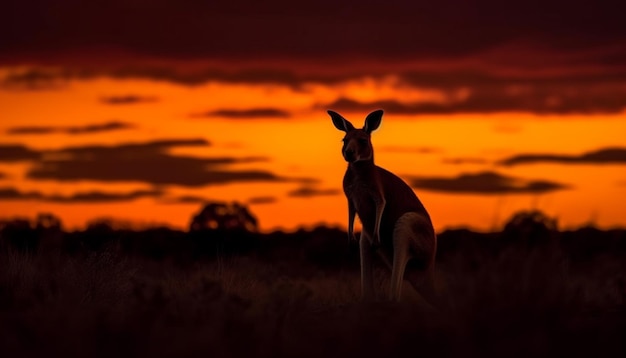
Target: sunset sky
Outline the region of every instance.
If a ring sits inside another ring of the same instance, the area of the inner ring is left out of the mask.
[[[95,218],[108,217],[146,225],[163,224],[184,229],[205,201],[236,201],[249,205],[264,231],[327,224],[346,227],[347,215],[341,182],[346,165],[340,154],[342,133],[336,130],[325,111],[332,108],[360,127],[368,112],[385,109],[381,128],[372,135],[377,163],[408,181],[430,212],[437,229],[468,227],[479,230],[499,229],[516,210],[539,209],[558,219],[561,227],[572,228],[591,223],[603,228],[626,227],[626,24],[618,2],[528,1],[516,3],[497,1],[275,1],[183,1],[179,0],[35,1],[7,1],[0,19],[0,217],[33,217],[40,212],[54,212],[68,228],[80,228]]]

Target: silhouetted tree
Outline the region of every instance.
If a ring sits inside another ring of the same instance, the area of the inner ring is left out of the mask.
[[[190,232],[194,232],[206,230],[229,231],[235,231],[258,232],[258,222],[256,218],[247,208],[247,207],[236,202],[230,203],[221,203],[215,202],[208,204],[196,215],[193,218],[190,225]]]
[[[62,223],[60,218],[51,213],[39,213],[36,219],[35,226],[37,230],[62,231]]]
[[[558,231],[557,220],[549,217],[541,211],[534,210],[528,211],[521,211],[513,215],[511,219],[507,223],[504,228],[503,234],[508,239],[523,242],[531,246],[546,243],[550,241]]]
[[[22,252],[32,252],[36,251],[38,246],[40,237],[33,228],[29,219],[16,218],[11,220],[5,220],[0,223],[1,230],[0,235],[5,245],[12,247]]]
[[[256,247],[256,234],[258,230],[258,223],[256,218],[245,206],[235,202],[229,203],[217,202],[213,202],[205,205],[201,211],[192,218],[189,229],[189,237],[194,248],[193,250],[195,257],[231,254],[237,253],[240,254],[252,250]]]
[[[106,246],[111,245],[116,238],[116,231],[114,227],[115,224],[113,219],[107,218],[99,218],[93,220],[88,223],[80,244],[85,248],[89,250],[96,251],[102,249]]]
[[[60,218],[51,213],[39,213],[36,218],[34,226],[40,240],[39,245],[39,251],[45,251],[58,250],[63,247],[64,235],[62,223]]]

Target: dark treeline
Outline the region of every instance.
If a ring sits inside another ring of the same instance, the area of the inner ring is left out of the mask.
[[[182,264],[195,261],[227,256],[250,256],[279,261],[305,262],[331,268],[358,267],[358,243],[348,241],[346,232],[339,229],[322,226],[288,233],[280,231],[265,233],[258,233],[256,219],[245,207],[234,204],[209,204],[197,215],[192,218],[189,230],[184,231],[161,227],[135,229],[104,219],[92,221],[85,230],[65,231],[60,220],[52,214],[41,214],[33,220],[25,219],[4,220],[0,222],[0,249],[34,253],[59,252],[76,255],[105,250],[127,255],[157,260],[167,259]],[[583,262],[599,255],[626,258],[626,229],[602,230],[589,226],[563,231],[557,229],[556,221],[537,211],[526,211],[514,215],[500,232],[480,233],[465,229],[447,230],[438,234],[438,261],[445,261],[448,256],[459,253],[468,260],[475,258],[478,262],[511,250],[560,252],[571,260]]]

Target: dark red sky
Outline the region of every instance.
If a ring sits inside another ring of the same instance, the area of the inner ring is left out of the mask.
[[[196,85],[211,80],[242,83],[280,83],[298,86],[306,82],[330,83],[366,76],[396,75],[408,85],[450,92],[463,88],[471,88],[474,98],[460,107],[403,106],[393,103],[356,103],[338,100],[333,109],[350,110],[383,106],[396,113],[431,113],[521,111],[541,113],[620,113],[626,102],[626,23],[618,1],[525,1],[521,2],[487,1],[362,1],[358,2],[314,1],[226,1],[115,0],[99,1],[11,1],[3,5],[0,17],[0,66],[31,65],[51,65],[63,70],[54,72],[38,69],[5,78],[0,86],[39,88],[57,79],[86,78],[101,76],[163,80],[185,85]],[[511,85],[528,90],[518,99],[503,98],[504,88]],[[558,105],[545,106],[546,98],[558,96]]]
[[[495,0],[481,1],[375,1],[341,2],[327,0],[305,1],[247,1],[115,0],[93,1],[65,0],[59,2],[11,0],[4,2],[0,24],[3,39],[0,43],[3,62],[22,61],[52,61],[69,53],[78,53],[91,49],[97,52],[107,48],[135,54],[167,59],[258,60],[282,59],[303,61],[328,60],[335,58],[350,58],[366,61],[444,60],[481,54],[488,50],[516,45],[534,49],[538,52],[591,52],[577,64],[624,65],[626,29],[619,1],[530,1],[508,2]],[[517,60],[533,63],[531,56]]]

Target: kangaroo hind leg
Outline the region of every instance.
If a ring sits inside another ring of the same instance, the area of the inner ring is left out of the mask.
[[[434,270],[436,246],[436,237],[429,219],[415,212],[409,212],[400,217],[396,223],[394,230],[394,259],[397,253],[402,259],[402,252],[404,252],[405,261],[403,267],[403,278],[407,279],[411,285],[422,298],[431,304],[434,298]],[[395,250],[397,244],[400,250]]]
[[[393,257],[391,281],[390,294],[390,300],[394,301],[398,301],[401,295],[402,287],[406,266],[411,257],[411,245],[413,233],[411,215],[406,214],[399,218],[395,225],[393,235]]]

